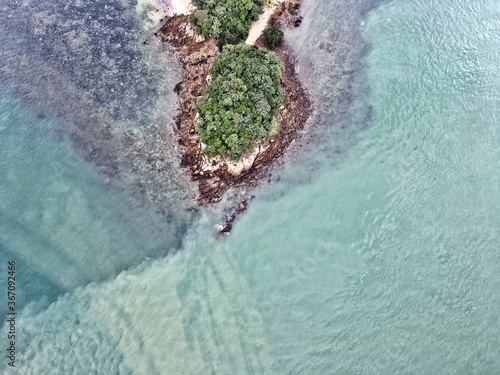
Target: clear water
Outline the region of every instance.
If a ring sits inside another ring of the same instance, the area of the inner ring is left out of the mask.
[[[29,374],[423,374],[497,374],[500,367],[500,252],[499,99],[500,8],[497,1],[391,0],[373,4],[367,1],[306,2],[303,27],[286,35],[299,55],[301,74],[315,100],[317,109],[312,124],[318,132],[295,145],[296,151],[285,166],[272,171],[273,183],[258,187],[255,199],[224,241],[215,239],[214,227],[218,219],[213,211],[200,211],[191,222],[173,216],[168,222],[149,213],[150,207],[119,183],[102,184],[101,167],[86,161],[60,129],[61,115],[39,119],[33,102],[21,102],[18,90],[5,89],[2,95],[0,136],[2,141],[0,169],[2,257],[18,259],[24,310],[19,317],[18,373]],[[4,373],[11,373],[4,360],[0,365]],[[171,229],[181,222],[186,229]]]

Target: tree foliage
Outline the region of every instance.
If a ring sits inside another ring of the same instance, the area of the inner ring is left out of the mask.
[[[283,39],[284,35],[283,31],[282,31],[277,27],[273,25],[265,29],[263,33],[265,43],[268,48],[273,49],[277,46],[280,45]]]
[[[193,0],[198,9],[190,16],[190,20],[195,26],[197,31],[205,36],[212,36],[218,38],[220,46],[227,44],[235,44],[246,39],[251,23],[257,19],[262,11],[264,0]]]
[[[246,44],[225,45],[223,51],[215,60],[211,70],[212,78],[212,83],[198,100],[199,116],[197,124],[201,141],[207,145],[204,151],[209,157],[218,154],[227,155],[234,159],[238,159],[243,152],[252,148],[251,140],[266,138],[276,125],[276,121],[272,118],[286,101],[286,97],[280,85],[280,79],[284,69],[284,65],[275,54]]]

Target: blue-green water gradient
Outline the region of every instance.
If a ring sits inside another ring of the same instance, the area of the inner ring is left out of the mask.
[[[500,367],[500,186],[499,77],[500,9],[496,1],[391,0],[378,3],[319,0],[307,2],[302,11],[305,18],[302,27],[285,35],[299,54],[300,72],[316,103],[315,123],[322,139],[313,138],[283,167],[272,171],[276,181],[259,187],[248,209],[223,241],[213,236],[217,220],[210,211],[201,211],[183,238],[180,252],[146,261],[104,281],[71,288],[52,275],[65,270],[65,264],[55,263],[52,269],[30,265],[40,276],[39,282],[69,291],[50,304],[31,301],[19,316],[18,373],[31,374],[497,374]],[[116,245],[125,255],[151,244],[147,238],[139,244],[130,241],[128,224],[108,213],[121,209],[93,204],[107,196],[98,184],[92,185],[92,167],[83,175],[72,175],[77,158],[66,166],[66,177],[47,178],[37,197],[22,214],[12,208],[1,219],[11,228],[17,220],[25,225],[4,231],[18,239],[33,239],[29,224],[50,189],[60,189],[61,180],[79,197],[77,206],[65,205],[68,218],[84,206],[86,215],[79,219],[83,226],[76,243],[86,240],[86,225],[101,219],[100,231],[93,232],[104,251]],[[67,263],[90,279],[98,278],[84,262],[77,262],[83,250],[63,241],[62,247],[72,255]],[[43,160],[52,160],[47,152],[72,153],[62,145],[46,144]],[[54,239],[47,226],[36,226],[36,235]],[[45,209],[61,216],[62,208],[48,201]],[[3,173],[17,176],[14,168],[2,161]],[[26,260],[38,248],[25,245]],[[22,190],[31,184],[16,176]],[[70,231],[71,225],[57,225],[58,231]],[[1,195],[13,194],[11,185]],[[23,146],[33,136],[23,138]]]

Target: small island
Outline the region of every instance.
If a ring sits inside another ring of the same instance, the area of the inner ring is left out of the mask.
[[[233,187],[255,186],[274,162],[280,159],[291,142],[298,137],[312,111],[311,103],[296,74],[295,58],[283,39],[283,28],[300,26],[301,18],[298,14],[299,0],[271,0],[270,4],[262,0],[193,0],[194,6],[186,6],[185,14],[175,14],[165,22],[157,34],[176,51],[184,70],[183,80],[174,88],[179,98],[179,113],[175,119],[175,128],[181,159],[181,166],[189,171],[191,179],[198,182],[199,196],[195,199],[201,204],[219,202],[226,191]],[[245,200],[239,206],[240,211],[246,208]]]

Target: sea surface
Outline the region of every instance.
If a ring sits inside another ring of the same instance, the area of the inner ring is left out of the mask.
[[[182,73],[174,55],[155,38],[152,20],[135,1],[2,1],[0,20],[0,281],[0,374],[68,375],[121,374],[499,374],[500,366],[500,6],[497,0],[304,0],[302,27],[286,32],[285,40],[297,55],[299,73],[316,107],[303,138],[294,142],[284,164],[272,169],[268,178],[252,192],[255,197],[228,237],[216,238],[222,208],[201,209],[192,203],[195,188],[178,168],[171,126],[178,100],[172,90]],[[7,261],[16,261],[16,369],[7,365]]]

